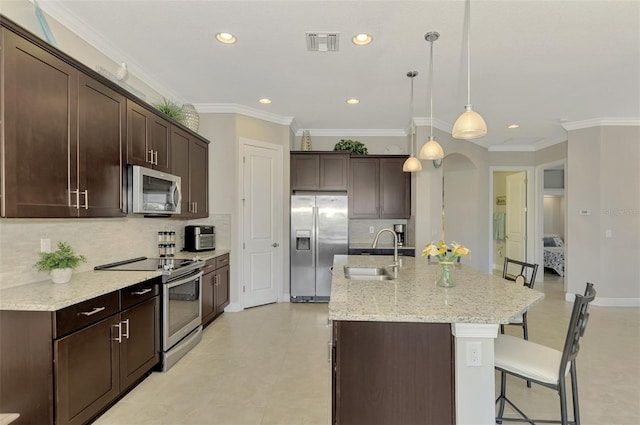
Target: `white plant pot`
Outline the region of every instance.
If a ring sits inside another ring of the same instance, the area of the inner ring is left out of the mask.
[[[52,279],[53,283],[66,283],[70,281],[72,276],[73,269],[71,268],[66,268],[62,269],[53,269],[50,274]]]

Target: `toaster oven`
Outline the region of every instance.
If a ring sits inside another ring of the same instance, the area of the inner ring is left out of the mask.
[[[215,250],[215,226],[201,225],[190,225],[185,227],[185,250],[193,252],[212,250]]]

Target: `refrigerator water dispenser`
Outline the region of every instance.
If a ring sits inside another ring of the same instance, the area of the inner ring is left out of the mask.
[[[296,230],[296,250],[311,250],[311,230]]]

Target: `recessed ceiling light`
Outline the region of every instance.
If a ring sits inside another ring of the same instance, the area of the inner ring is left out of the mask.
[[[216,34],[216,39],[220,42],[226,44],[234,44],[237,40],[237,38],[232,34],[224,32],[219,32],[221,33]]]
[[[359,99],[353,98],[351,98],[346,100],[346,103],[350,105],[355,105],[360,103]]]
[[[271,104],[272,102],[272,100],[268,98],[261,98],[260,100],[259,98],[259,103],[264,104]]]
[[[514,129],[519,128],[519,124],[511,124],[506,127],[509,129]]]
[[[368,34],[364,33],[363,33],[355,35],[352,39],[352,42],[357,45],[365,45],[370,44],[372,40],[372,36]]]

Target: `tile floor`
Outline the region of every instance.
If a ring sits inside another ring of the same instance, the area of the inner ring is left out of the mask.
[[[231,425],[304,424],[325,425],[330,422],[330,369],[327,362],[327,305],[280,303],[246,310],[240,313],[225,313],[204,331],[203,341],[166,374],[154,373],[96,421],[98,425],[171,424],[227,424]],[[640,308],[607,308],[592,306],[590,320],[577,361],[582,421],[583,425],[638,425],[640,421]],[[546,292],[546,299],[529,312],[530,339],[560,349],[563,343],[571,307],[564,299],[561,278],[546,273],[544,283],[537,284],[536,289]],[[535,385],[529,390],[523,380],[508,380],[508,394],[517,405],[536,417],[558,417],[558,397],[554,391]],[[506,332],[517,334],[521,329],[511,325]]]

